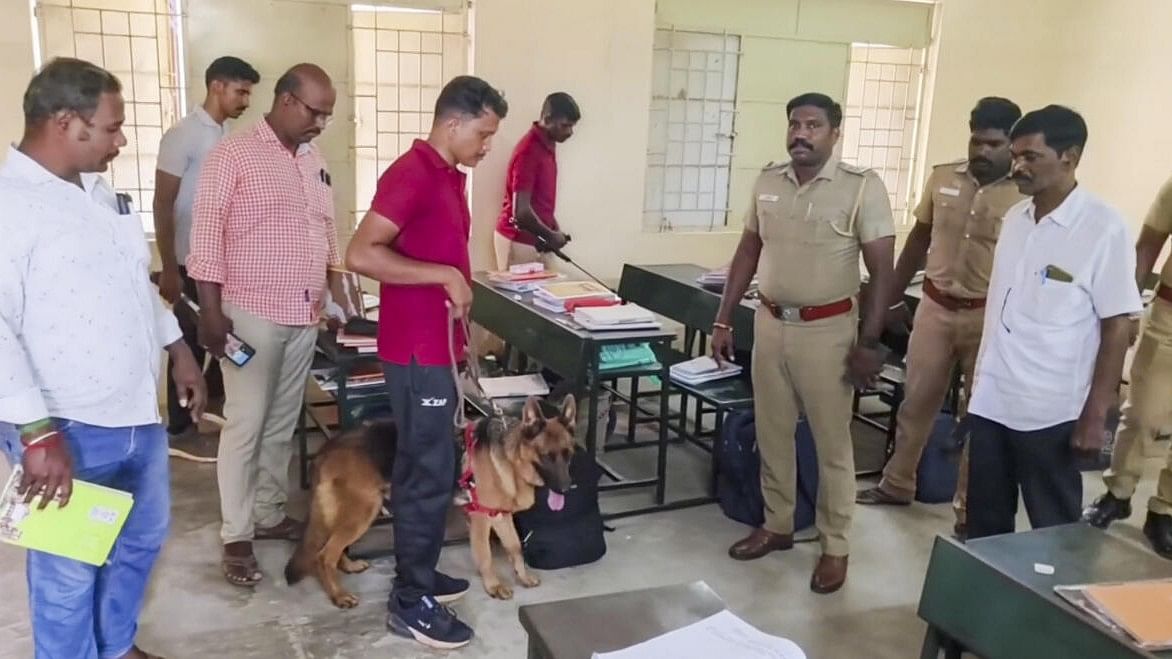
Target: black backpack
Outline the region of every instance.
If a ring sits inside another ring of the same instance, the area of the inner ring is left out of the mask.
[[[712,454],[717,480],[717,499],[722,512],[731,519],[755,527],[760,527],[764,522],[764,505],[760,477],[760,461],[755,430],[755,418],[752,411],[733,411],[724,418],[721,435],[716,439]],[[794,517],[794,531],[811,526],[815,520],[815,505],[818,487],[818,469],[813,438],[808,422],[803,418],[798,423],[794,439],[797,462],[797,487]]]
[[[542,488],[537,489],[535,506],[514,516],[514,521],[522,543],[523,555],[527,565],[536,569],[551,570],[592,563],[600,559],[606,552],[603,521],[598,503],[598,484],[603,472],[582,447],[577,447],[570,465],[572,489],[566,494],[563,509],[555,512],[549,509],[547,501],[548,489]]]

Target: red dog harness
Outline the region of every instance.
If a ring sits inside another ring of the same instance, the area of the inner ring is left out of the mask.
[[[505,511],[486,507],[480,504],[478,496],[472,467],[474,451],[476,444],[475,425],[470,423],[465,428],[465,453],[467,460],[467,465],[464,469],[458,482],[461,489],[468,494],[469,502],[464,505],[465,513],[477,513],[493,517],[503,515]]]

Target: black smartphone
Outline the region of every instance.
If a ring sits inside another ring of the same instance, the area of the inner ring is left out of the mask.
[[[255,354],[255,350],[249,345],[233,333],[229,332],[226,338],[225,347],[225,357],[238,367],[244,366]]]

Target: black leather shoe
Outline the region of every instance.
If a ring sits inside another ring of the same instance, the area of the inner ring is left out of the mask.
[[[1082,520],[1099,529],[1106,529],[1113,521],[1125,519],[1131,516],[1132,512],[1130,499],[1121,499],[1116,497],[1108,491],[1098,498],[1083,510]]]
[[[1143,527],[1143,533],[1147,537],[1156,553],[1165,558],[1172,560],[1172,516],[1154,513],[1149,511]]]

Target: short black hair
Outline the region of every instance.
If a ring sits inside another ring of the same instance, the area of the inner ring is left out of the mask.
[[[250,64],[241,59],[231,56],[223,56],[214,60],[205,71],[205,86],[209,87],[213,81],[235,82],[248,82],[256,85],[260,80],[260,75]]]
[[[438,118],[452,114],[470,115],[478,117],[484,114],[486,110],[490,110],[503,120],[507,116],[508,105],[501,93],[479,77],[465,75],[456,77],[447,83],[441,91],[436,102],[434,116]]]
[[[1015,139],[1027,135],[1042,134],[1045,142],[1048,147],[1061,154],[1073,147],[1079,147],[1080,151],[1084,149],[1088,138],[1088,129],[1085,121],[1080,114],[1067,107],[1052,104],[1040,109],[1027,113],[1018,120],[1011,129],[1010,138]]]
[[[1014,125],[1021,117],[1022,113],[1018,105],[1004,97],[983,97],[977,102],[970,114],[969,127],[972,132],[989,129],[999,130],[1008,135]]]
[[[120,81],[110,72],[92,63],[74,58],[59,57],[52,60],[33,76],[23,96],[23,109],[26,127],[41,123],[61,111],[70,111],[86,119],[91,118],[97,108],[101,95],[105,93],[120,93],[122,88]]]
[[[786,107],[786,113],[787,119],[797,107],[814,106],[824,110],[832,128],[840,128],[843,114],[841,105],[828,96],[821,93],[812,92],[802,94],[790,100]]]
[[[552,119],[565,119],[575,123],[580,120],[581,116],[580,108],[576,102],[568,93],[562,92],[555,92],[547,96],[543,104],[542,114],[548,116]]]

